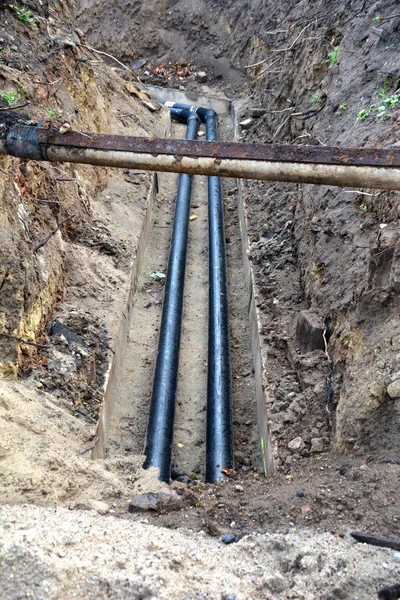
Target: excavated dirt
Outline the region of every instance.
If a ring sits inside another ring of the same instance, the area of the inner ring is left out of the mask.
[[[151,174],[1,158],[0,163],[0,306],[1,377],[0,503],[4,504],[0,548],[1,590],[5,598],[232,598],[368,599],[383,585],[400,582],[399,553],[353,544],[348,532],[358,530],[399,538],[400,421],[399,192],[257,182],[224,182],[227,251],[229,264],[236,470],[230,479],[213,486],[202,483],[206,353],[201,344],[206,334],[206,203],[204,178],[195,178],[189,253],[174,459],[175,479],[170,487],[158,482],[155,473],[140,470],[164,281],[148,275],[165,271],[173,209],[173,176],[160,175],[154,209]],[[0,1],[0,95],[14,90],[28,106],[0,113],[0,123],[50,120],[58,126],[67,121],[76,129],[162,137],[168,128],[167,110],[152,114],[124,85],[138,75],[143,83],[231,98],[239,141],[349,146],[397,146],[400,117],[399,66],[400,19],[396,2],[247,2],[117,1],[112,8],[96,0],[81,0],[76,8],[72,2],[31,2],[22,4],[35,15],[35,24],[22,21],[16,9]],[[259,447],[248,317],[249,290],[245,286],[237,202],[243,195],[256,307],[260,328],[261,353],[275,475],[265,480]],[[90,460],[99,443],[95,428],[107,381],[119,381],[116,407],[103,460]],[[158,492],[158,509],[130,515],[127,506],[135,493]],[[41,250],[32,251],[63,218],[75,214]],[[82,47],[85,43],[116,57],[132,68],[134,76],[111,59]],[[313,335],[302,337],[295,332],[303,322],[312,323]],[[238,543],[226,547],[216,537],[232,533]],[[232,124],[220,120],[224,139],[232,139]],[[47,346],[40,348],[19,343],[17,338]],[[152,214],[146,254],[143,241]],[[128,335],[125,358],[119,341]],[[326,348],[333,371],[330,387]],[[8,108],[6,98],[0,96],[0,108]],[[322,340],[325,323],[328,346]]]

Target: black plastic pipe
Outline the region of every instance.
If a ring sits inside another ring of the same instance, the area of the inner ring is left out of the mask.
[[[231,390],[230,347],[229,314],[228,287],[222,190],[220,177],[210,176],[208,180],[209,255],[209,321],[208,344],[207,418],[206,449],[206,482],[214,483],[225,476],[223,470],[232,469],[234,464],[233,453],[232,409]],[[218,140],[217,129],[217,116],[215,112],[208,109],[205,115],[207,141],[214,141]]]
[[[159,479],[168,483],[170,477],[171,457],[172,451],[180,341],[184,289],[191,193],[193,175],[181,174],[179,180],[175,213],[166,282],[158,348],[145,450],[146,459],[143,468],[155,467],[159,468]],[[194,113],[188,113],[186,140],[196,139],[200,122],[199,117]]]
[[[229,308],[223,205],[221,181],[219,177],[209,176],[208,181],[209,256],[209,316],[208,349],[207,404],[206,461],[205,480],[209,483],[214,483],[226,476],[224,470],[233,468],[234,463],[233,452],[232,407],[230,353]],[[198,115],[202,122],[206,123],[206,141],[218,141],[217,115],[213,109],[161,101],[172,113],[182,111]]]

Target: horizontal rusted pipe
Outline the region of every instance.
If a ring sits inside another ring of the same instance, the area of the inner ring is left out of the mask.
[[[143,154],[85,149],[64,148],[57,146],[48,146],[46,152],[48,160],[52,162],[68,162],[155,171],[173,172],[270,181],[277,181],[299,183],[309,183],[326,185],[385,189],[400,190],[400,168],[350,166],[280,162],[267,162],[250,160],[226,159],[214,159],[207,157],[193,158],[189,156],[176,158],[176,156]]]
[[[397,149],[349,149],[282,146],[251,144],[228,144],[224,146],[216,142],[203,143],[177,140],[171,141],[96,134],[80,134],[73,132],[64,136],[45,130],[38,130],[36,146],[30,139],[26,142],[22,136],[18,137],[17,129],[17,150],[6,140],[0,139],[0,153],[30,159],[77,163],[155,171],[173,172],[272,181],[400,190],[400,163]],[[226,158],[221,154],[225,148],[227,152],[242,158]],[[115,146],[132,148],[132,150],[114,150]],[[26,130],[37,130],[33,127],[26,127]],[[147,152],[143,150],[148,147],[153,150]]]

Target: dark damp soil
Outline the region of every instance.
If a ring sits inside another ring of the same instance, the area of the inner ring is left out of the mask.
[[[344,524],[396,534],[399,508],[395,492],[399,475],[399,412],[396,399],[389,396],[386,389],[400,370],[399,269],[399,192],[345,189],[321,186],[244,182],[243,191],[249,224],[250,258],[254,271],[269,392],[271,428],[276,452],[277,475],[264,482],[245,447],[237,459],[238,480],[199,496],[206,508],[191,509],[195,525],[203,519],[226,526],[229,520],[263,528],[301,521],[335,529]],[[400,18],[394,2],[289,2],[168,2],[163,3],[117,2],[112,15],[97,0],[83,0],[79,4],[79,24],[93,45],[108,51],[129,64],[146,83],[226,95],[235,101],[239,121],[252,120],[239,129],[239,141],[350,146],[395,146],[400,116],[398,93]],[[327,397],[328,360],[324,346],[302,348],[296,336],[296,325],[306,312],[327,328],[329,361],[333,367],[329,407]],[[173,527],[175,516],[158,516],[160,520]]]

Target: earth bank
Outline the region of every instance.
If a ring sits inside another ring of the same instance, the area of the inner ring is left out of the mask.
[[[96,441],[95,426],[137,258],[142,226],[151,199],[153,180],[148,174],[70,165],[50,166],[8,158],[1,160],[0,195],[2,204],[1,257],[2,438],[0,451],[1,501],[14,506],[3,508],[1,562],[8,597],[62,597],[293,598],[370,598],[381,585],[398,581],[400,567],[395,552],[355,546],[348,537],[349,529],[360,529],[397,537],[399,524],[399,415],[396,386],[400,376],[398,193],[247,182],[242,183],[261,332],[276,476],[266,481],[258,470],[245,435],[237,448],[235,478],[213,487],[194,479],[167,487],[141,471],[142,456],[91,461],[88,454]],[[128,65],[145,61],[135,72],[143,82],[232,97],[242,123],[240,138],[247,141],[383,146],[396,146],[400,111],[387,105],[385,118],[378,118],[379,101],[397,95],[399,24],[395,3],[267,2],[116,2],[112,13],[103,3],[87,0],[80,2],[26,2],[23,7],[34,12],[35,24],[21,22],[16,9],[0,4],[0,91],[14,91],[29,104],[16,115],[22,121],[51,120],[80,130],[163,136],[169,122],[166,110],[154,114],[127,91],[126,82],[135,78],[111,59],[89,51],[82,43],[111,54]],[[128,515],[127,506],[133,495],[151,490],[161,495],[156,512]],[[327,359],[320,335],[326,323],[329,356],[333,366],[331,418],[327,420]],[[317,347],[303,345],[295,329],[303,319],[317,325]],[[41,250],[32,251],[56,224],[71,214],[76,215]],[[199,543],[210,557],[199,573],[192,566]],[[226,548],[217,538],[228,532],[241,541]],[[100,565],[86,574],[83,561],[95,554]],[[126,557],[117,565],[109,557],[117,543]],[[121,543],[126,531],[127,549],[136,538],[139,563]],[[234,196],[228,196],[227,217],[233,223]],[[238,425],[257,431],[244,412]],[[106,502],[105,515],[97,515],[94,501]],[[47,348],[23,345],[16,338],[51,346]],[[53,533],[65,521],[61,540]],[[24,503],[71,509],[30,507]],[[110,543],[97,549],[103,535]],[[170,554],[176,545],[181,561]]]

